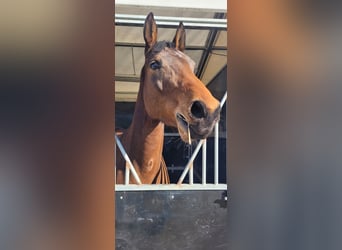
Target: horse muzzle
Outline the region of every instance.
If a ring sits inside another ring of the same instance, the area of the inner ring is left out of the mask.
[[[208,112],[201,104],[194,102],[190,110],[190,114],[186,116],[179,113],[176,114],[176,118],[178,130],[182,140],[186,142],[190,143],[190,140],[197,139],[204,139],[208,137],[212,131],[216,123],[219,121],[221,108],[219,107],[212,113]]]
[[[212,114],[208,114],[208,115],[202,118],[198,118],[192,119],[192,121],[189,126],[190,130],[190,134],[191,138],[198,139],[204,139],[208,137],[212,131],[216,123],[219,121],[221,108],[219,106]]]

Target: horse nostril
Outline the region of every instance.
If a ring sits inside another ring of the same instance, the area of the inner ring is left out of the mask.
[[[206,117],[206,109],[203,103],[199,101],[194,101],[191,107],[191,113],[194,117],[199,119],[202,118]]]

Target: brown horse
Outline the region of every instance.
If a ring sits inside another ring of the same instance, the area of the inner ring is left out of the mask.
[[[157,26],[152,12],[146,18],[144,27],[145,53],[145,63],[141,71],[140,86],[132,122],[130,126],[121,136],[122,143],[143,184],[160,183],[169,183],[169,178],[166,166],[162,156],[164,133],[164,124],[176,127],[183,141],[188,142],[192,139],[203,139],[209,135],[219,118],[220,109],[218,100],[214,98],[206,87],[194,74],[194,62],[183,52],[185,48],[185,32],[182,22],[178,27],[173,42],[157,41]],[[117,165],[116,180],[118,184],[124,183],[124,179],[126,164],[121,154],[117,150]],[[134,178],[130,175],[130,183],[136,183]]]

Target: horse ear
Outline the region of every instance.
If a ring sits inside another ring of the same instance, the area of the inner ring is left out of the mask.
[[[175,45],[176,49],[181,50],[179,51],[184,51],[185,49],[185,37],[186,39],[185,30],[182,22],[181,21],[177,29],[176,34],[173,40],[173,42]]]
[[[145,20],[144,29],[145,51],[145,53],[151,48],[153,47],[157,40],[157,27],[156,23],[154,19],[154,16],[152,12],[150,12],[146,18]]]

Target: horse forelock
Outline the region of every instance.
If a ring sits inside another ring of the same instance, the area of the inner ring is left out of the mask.
[[[159,41],[159,43],[158,41],[152,49],[152,51],[158,53],[162,50],[167,47],[168,48],[175,48],[175,44],[173,42],[167,41]]]
[[[175,48],[175,44],[173,42],[167,41],[160,41],[156,43],[151,49],[146,52],[145,57],[148,58],[152,57],[159,53],[165,48]]]
[[[194,71],[195,65],[195,63],[191,58],[181,51],[177,50],[174,43],[169,41],[158,41],[146,54],[146,59],[150,59],[157,55],[158,54],[166,48],[170,48],[174,55],[180,58],[184,58],[188,63],[192,71]]]

